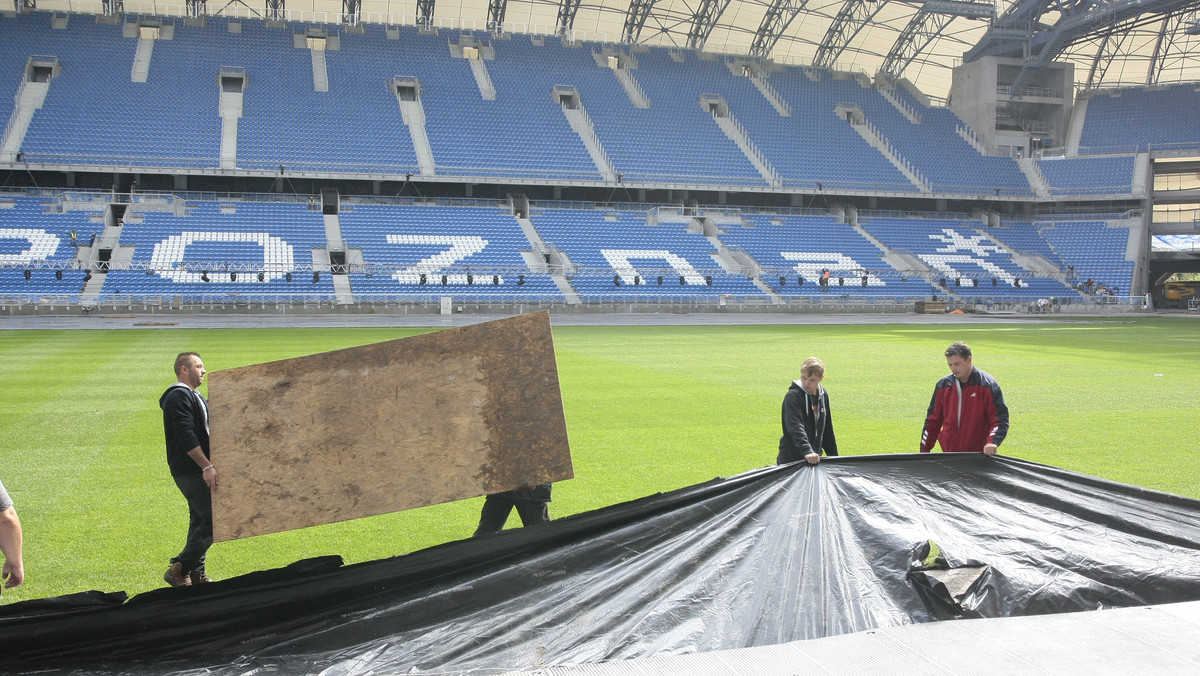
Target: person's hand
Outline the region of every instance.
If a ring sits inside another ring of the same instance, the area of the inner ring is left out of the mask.
[[[983,449],[983,454],[990,456],[994,456],[998,450],[998,446],[995,444],[986,444]]]
[[[202,476],[212,492],[216,492],[219,484],[218,473],[215,467],[211,464],[202,471]]]
[[[821,457],[818,453],[814,452],[810,452],[805,455],[805,460],[810,464],[814,465],[820,462]]]
[[[6,560],[3,566],[2,572],[0,576],[5,581],[4,588],[12,589],[19,586],[23,583],[24,579],[23,567],[17,562]]]

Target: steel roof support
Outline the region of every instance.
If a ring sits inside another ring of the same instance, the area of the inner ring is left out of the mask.
[[[417,0],[417,26],[424,28],[432,28],[435,10],[435,0]]]
[[[1130,36],[1124,26],[1113,26],[1100,37],[1097,52],[1090,65],[1088,76],[1084,85],[1084,89],[1091,89],[1099,86],[1113,61],[1122,53],[1122,44]]]
[[[560,0],[558,15],[556,21],[556,26],[560,34],[566,33],[572,30],[574,21],[582,0]]]
[[[898,36],[885,58],[879,70],[895,77],[900,77],[909,64],[942,33],[946,26],[957,17],[952,15],[930,13],[923,9],[912,16],[908,24]]]
[[[489,0],[488,15],[487,25],[489,30],[497,33],[502,32],[507,3],[507,0]]]
[[[1190,24],[1194,11],[1185,8],[1170,14],[1164,18],[1147,71],[1146,84],[1149,85],[1158,83],[1168,62],[1174,54],[1181,54],[1185,51],[1176,41],[1185,39],[1185,24]]]
[[[846,0],[828,29],[813,59],[813,65],[821,67],[832,67],[856,36],[887,3],[883,2],[865,2],[861,0]]]
[[[779,39],[793,21],[805,8],[808,0],[773,0],[766,12],[759,27],[749,50],[750,56],[762,58],[767,57]]]
[[[636,43],[640,37],[642,29],[657,0],[630,0],[623,29],[623,38],[630,43]]]
[[[687,40],[687,47],[694,49],[703,49],[704,45],[720,17],[730,3],[730,0],[702,0],[693,17]]]

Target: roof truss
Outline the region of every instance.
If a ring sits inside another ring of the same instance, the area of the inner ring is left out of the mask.
[[[700,0],[700,3],[693,16],[692,24],[687,37],[687,47],[694,49],[703,49],[705,43],[723,13],[730,3],[730,0]]]
[[[766,11],[749,50],[750,56],[759,57],[767,57],[777,42],[793,21],[805,8],[808,0],[772,0]]]

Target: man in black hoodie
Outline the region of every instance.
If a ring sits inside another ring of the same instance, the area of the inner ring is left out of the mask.
[[[782,407],[782,420],[783,434],[780,440],[777,463],[781,464],[803,460],[811,464],[819,464],[822,452],[830,456],[838,455],[837,447],[830,410],[827,392],[820,384],[824,376],[824,366],[820,358],[810,357],[803,362],[801,368],[802,378],[794,381],[785,396]]]
[[[174,367],[178,380],[167,389],[159,400],[163,413],[167,460],[173,479],[188,503],[190,520],[185,547],[172,561],[163,578],[170,586],[186,586],[210,581],[205,572],[205,555],[213,540],[211,494],[218,488],[218,473],[209,458],[209,430],[207,401],[196,391],[203,381],[206,371],[199,355],[193,352],[185,352],[177,356]]]

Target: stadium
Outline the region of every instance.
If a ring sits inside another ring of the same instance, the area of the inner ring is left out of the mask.
[[[3,594],[0,646],[11,668],[119,673],[490,673],[592,666],[607,673],[780,673],[849,667],[907,673],[929,666],[974,672],[1191,671],[1196,663],[1200,533],[1195,273],[1200,271],[1200,84],[1197,2],[1014,3],[938,2],[481,2],[139,3],[18,0],[0,21],[0,107],[11,104],[0,145],[0,473],[25,522],[27,584]],[[212,589],[162,589],[158,573],[177,546],[187,518],[162,461],[161,394],[178,351],[199,349],[214,372],[378,343],[549,310],[576,478],[557,486],[551,525],[471,541],[483,497],[216,544]],[[931,384],[945,373],[943,348],[966,339],[1009,397],[1015,425],[997,460],[914,454]],[[810,468],[774,466],[780,398],[803,358],[825,359],[844,455]],[[935,573],[913,569],[913,545],[937,540],[955,566],[984,570],[966,594],[943,594]]]
[[[1195,157],[1198,148],[1195,3],[1113,3],[1094,13],[1050,3],[848,3],[815,8],[803,3],[613,3],[493,3],[454,8],[347,2],[342,6],[228,5],[24,2],[3,19],[7,120],[0,153],[6,191],[0,201],[4,254],[0,291],[9,313],[142,307],[158,310],[295,306],[348,311],[389,306],[405,312],[496,311],[515,306],[580,311],[635,307],[813,311],[945,309],[1020,310],[1141,306],[1175,274],[1197,270]]]

